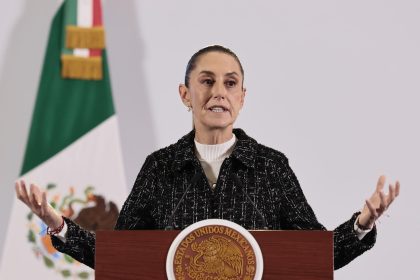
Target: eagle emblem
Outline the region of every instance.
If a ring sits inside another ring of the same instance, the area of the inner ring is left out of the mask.
[[[51,199],[49,202],[51,206],[64,216],[72,219],[84,228],[92,232],[98,230],[113,229],[119,214],[119,210],[116,204],[112,201],[108,201],[102,196],[95,193],[93,186],[88,186],[83,190],[83,195],[77,194],[74,187],[70,187],[66,193],[64,188],[59,190],[55,184],[48,184],[46,188],[48,195]],[[60,253],[53,247],[50,236],[46,234],[47,227],[40,219],[36,218],[32,212],[27,214],[28,228],[28,233],[27,237],[37,258],[42,260],[45,266],[58,272],[63,278],[82,279],[93,279],[94,275],[92,271],[86,269],[70,256]]]
[[[205,279],[198,276],[206,274],[212,278],[206,278],[207,279],[221,279],[232,280],[243,279],[244,264],[243,263],[243,254],[238,245],[228,238],[218,235],[214,235],[200,242],[196,242],[191,245],[191,250],[197,254],[190,258],[190,265],[188,269],[188,275],[193,279]]]
[[[167,270],[167,275],[169,280],[262,280],[263,264],[262,255],[258,244],[250,233],[245,229],[239,225],[226,220],[216,219],[207,219],[191,225],[182,231],[173,241],[168,253],[166,266]]]

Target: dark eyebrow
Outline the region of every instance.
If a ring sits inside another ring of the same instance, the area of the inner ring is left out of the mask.
[[[203,74],[214,76],[215,75],[214,72],[206,70],[204,70],[199,73],[200,75]],[[230,73],[226,73],[225,76],[238,76],[239,78],[239,74],[236,72],[228,72]]]
[[[199,75],[204,74],[214,76],[215,75],[212,71],[204,70],[200,72]]]
[[[238,76],[239,78],[239,74],[236,72],[228,72],[230,73],[226,73],[225,76]]]

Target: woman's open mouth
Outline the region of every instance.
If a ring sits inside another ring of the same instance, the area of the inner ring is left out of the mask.
[[[211,111],[217,113],[222,113],[228,111],[228,109],[224,107],[220,106],[213,106],[208,109]]]

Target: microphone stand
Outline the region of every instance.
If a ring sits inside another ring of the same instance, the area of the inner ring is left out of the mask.
[[[242,192],[246,197],[248,201],[249,201],[256,211],[258,216],[259,216],[263,223],[263,228],[264,230],[268,230],[267,223],[265,218],[263,215],[252,200],[251,199],[245,190],[245,189],[240,181],[238,176],[236,174],[233,175],[234,180],[239,187],[241,188]]]
[[[182,201],[185,199],[186,195],[191,187],[192,186],[197,182],[200,177],[200,173],[199,172],[195,174],[192,179],[191,182],[186,189],[183,194],[173,211],[168,221],[168,223],[166,227],[165,226],[165,230],[174,230],[173,222],[175,215],[176,212],[180,206]]]

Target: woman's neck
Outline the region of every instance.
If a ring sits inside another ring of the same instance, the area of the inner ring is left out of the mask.
[[[197,129],[196,127],[195,136],[195,140],[199,143],[209,145],[221,144],[226,142],[232,139],[233,135],[233,132],[232,127],[231,127],[224,129],[205,130]]]

